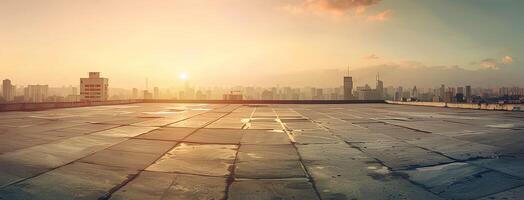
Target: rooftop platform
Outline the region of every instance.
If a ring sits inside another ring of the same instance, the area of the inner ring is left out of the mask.
[[[521,199],[524,195],[524,112],[489,111],[383,104],[267,104],[263,105],[221,104],[140,103],[136,104],[70,108],[25,112],[0,112],[0,199],[12,200],[21,199],[252,199],[495,199]]]

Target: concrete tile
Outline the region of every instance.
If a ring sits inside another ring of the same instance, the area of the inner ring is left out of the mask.
[[[523,196],[524,198],[524,186],[520,187],[519,187],[502,192],[490,195],[480,199],[478,200],[518,200],[522,199]]]
[[[240,142],[242,144],[291,144],[288,135],[282,131],[264,130],[252,130],[246,129],[248,130],[245,130],[244,134]]]
[[[466,163],[450,163],[452,164],[441,165],[430,167],[420,168],[413,170],[403,171],[411,181],[423,185],[431,191],[444,198],[451,199],[472,199],[482,197],[487,195],[504,191],[511,189],[517,186],[524,185],[524,180],[484,168],[482,168]]]
[[[183,141],[196,143],[219,144],[239,144],[244,132],[243,130],[237,129],[213,129],[203,128],[205,129],[200,129],[194,133]]]
[[[223,177],[210,177],[180,174],[176,174],[173,182],[164,195],[164,199],[189,200],[199,199],[203,199],[216,200],[225,199],[226,196],[227,178]]]
[[[116,186],[133,174],[137,173],[137,171],[123,168],[103,166],[84,163],[73,163],[73,164],[62,167],[31,179],[26,180],[20,183],[4,188],[0,189],[0,199],[4,199],[8,200],[17,199],[53,200],[58,198],[63,199],[97,199],[106,195],[108,191]]]
[[[172,184],[174,179],[176,175],[172,173],[154,172],[146,171],[142,171],[137,177],[114,193],[111,197],[112,200],[143,200],[147,199],[149,200],[158,199],[162,199],[163,195]]]
[[[298,160],[295,161],[291,160],[272,160],[272,162],[268,162],[268,160],[252,160],[250,161],[240,161],[236,163],[235,174],[236,179],[237,178],[262,179],[270,179],[293,178],[306,178],[305,173],[302,166]]]
[[[404,169],[415,168],[413,167],[429,166],[446,163],[455,162],[452,160],[439,154],[405,143],[396,141],[391,142],[365,143],[357,143],[351,145],[357,146],[360,150],[364,152],[370,156],[379,160],[389,167],[395,170]]]
[[[404,179],[400,176],[394,174],[386,167],[377,162],[361,157],[355,157],[354,159],[342,160],[333,163],[333,160],[323,161],[318,161],[306,162],[306,166],[314,181],[322,199],[390,199],[440,199],[439,197],[421,187],[415,185]]]
[[[406,141],[408,143],[431,150],[440,153],[457,160],[468,160],[478,158],[489,158],[498,156],[500,149],[492,146],[464,141],[449,137],[437,135],[432,135],[434,136],[430,136],[418,139]]]
[[[338,143],[343,142],[342,140],[337,138],[337,137],[332,135],[327,131],[323,129],[314,129],[312,130],[297,131],[293,131],[292,130],[291,135],[294,141],[299,144],[321,144]]]
[[[196,130],[195,128],[160,128],[150,132],[137,136],[137,138],[151,139],[156,140],[166,140],[179,141],[190,134]]]
[[[151,164],[156,160],[157,160],[160,155],[154,155],[156,154],[134,152],[124,151],[106,150],[102,150],[94,154],[81,159],[80,162],[109,166],[111,166],[141,170],[145,168]]]
[[[107,130],[94,133],[91,135],[98,135],[112,137],[134,137],[151,131],[157,129],[157,127],[147,127],[127,126],[121,126],[119,127]]]
[[[109,150],[127,151],[130,152],[146,153],[158,155],[160,155],[164,153],[172,148],[176,145],[176,142],[172,141],[157,141],[153,140],[135,139],[130,139],[110,147]]]
[[[524,180],[524,155],[520,154],[521,155],[504,156],[496,158],[488,159],[481,159],[469,161],[467,162],[469,163],[486,168],[505,173],[518,177],[523,178]]]
[[[239,181],[235,181],[231,186],[228,199],[236,200],[239,199],[265,200],[274,199],[281,199],[286,200],[297,199],[312,199],[310,200],[318,199],[313,189],[311,184],[305,180],[241,180]]]
[[[147,171],[168,172],[177,172],[181,173],[214,176],[225,176],[229,175],[236,155],[236,149],[239,148],[235,145],[208,145],[188,144],[182,143],[174,149],[169,152],[146,169]]]
[[[257,160],[261,161],[278,160],[299,160],[296,149],[291,145],[241,145],[238,154],[238,161],[252,161]]]

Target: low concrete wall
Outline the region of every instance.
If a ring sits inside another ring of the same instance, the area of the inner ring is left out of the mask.
[[[393,104],[407,105],[424,106],[437,107],[458,108],[469,109],[488,110],[511,111],[524,111],[524,104],[488,104],[486,103],[482,104],[460,103],[455,103],[433,102],[410,102],[390,101],[386,101],[386,103]]]
[[[123,104],[142,103],[194,103],[217,104],[348,104],[371,103],[386,103],[382,100],[174,100],[162,99],[146,100],[139,99],[135,100],[117,100],[97,102],[55,102],[33,103],[14,103],[0,104],[0,112],[13,111],[30,111],[50,109],[61,108],[83,107],[90,106],[115,105]]]
[[[144,103],[196,103],[217,104],[346,104],[379,103],[385,103],[385,100],[183,100],[152,99],[148,100],[144,100]]]
[[[90,102],[54,102],[32,103],[14,103],[0,104],[0,112],[13,111],[30,111],[50,109],[59,108],[65,108],[82,107],[91,106],[114,105],[125,104],[140,103],[144,100],[110,100],[112,101]]]

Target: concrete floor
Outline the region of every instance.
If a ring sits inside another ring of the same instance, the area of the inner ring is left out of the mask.
[[[435,108],[381,104],[299,105],[237,105],[161,104],[140,104],[75,108],[28,112],[0,112],[0,199],[200,199],[523,199],[524,193],[524,113]]]

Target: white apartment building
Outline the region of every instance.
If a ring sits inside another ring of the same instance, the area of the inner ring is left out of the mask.
[[[101,78],[100,76],[100,72],[89,72],[89,78],[81,78],[80,81],[80,101],[104,101],[108,100],[108,79],[106,78]]]

